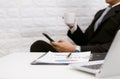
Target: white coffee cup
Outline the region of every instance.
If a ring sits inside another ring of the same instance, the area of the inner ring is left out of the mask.
[[[69,12],[71,13],[65,13],[64,15],[64,19],[66,24],[74,24],[75,23],[75,19],[76,17],[75,13]]]

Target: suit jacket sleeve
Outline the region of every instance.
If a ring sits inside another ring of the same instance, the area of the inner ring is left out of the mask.
[[[77,25],[77,29],[72,35],[70,31],[70,29],[67,34],[77,45],[86,45],[86,40],[87,42],[85,34],[81,31],[81,30]],[[78,39],[79,39],[79,40],[78,41]]]
[[[81,51],[89,51],[97,53],[98,51],[98,53],[101,52],[107,52],[111,44],[111,42],[106,43],[102,44],[98,44],[90,45],[87,44],[87,40],[86,36],[81,30],[78,26],[77,29],[72,35],[69,29],[67,36],[68,35],[77,45],[79,45],[81,47]],[[79,39],[79,40],[78,41],[78,39]]]
[[[113,7],[107,14],[103,19],[101,23],[95,32],[94,31],[94,25],[97,20],[101,15],[103,13],[104,9],[97,12],[92,22],[88,28],[86,30],[84,34],[79,27],[78,27],[76,31],[75,31],[72,35],[70,31],[68,31],[68,35],[77,45],[81,46],[81,51],[85,51],[98,52],[107,52],[114,38],[114,36],[115,36],[119,26],[120,26],[120,5],[116,5],[118,6]]]
[[[82,46],[81,47],[81,51],[91,51],[93,53],[106,52],[107,52],[111,44],[111,42],[103,44],[90,45]]]

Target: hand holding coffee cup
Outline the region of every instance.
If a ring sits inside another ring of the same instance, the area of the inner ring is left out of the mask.
[[[68,28],[72,28],[74,26],[75,22],[75,17],[76,19],[75,13],[65,13],[64,15],[64,19],[65,23],[70,27]]]

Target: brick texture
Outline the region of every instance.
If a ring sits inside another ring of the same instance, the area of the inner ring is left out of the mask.
[[[75,12],[78,18],[81,18],[78,20],[80,27],[84,28],[83,29],[87,28],[87,27],[91,21],[91,20],[96,12],[98,10],[105,7],[106,5],[104,1],[105,0],[86,0],[88,1],[82,0],[0,0],[0,33],[8,32],[9,33],[18,33],[22,36],[31,36],[28,34],[34,33],[36,34],[32,34],[32,37],[35,36],[36,36],[37,33],[45,32],[49,32],[53,34],[56,33],[59,35],[67,33],[65,32],[68,29],[64,23],[64,22],[61,18],[64,14],[66,12]]]
[[[90,23],[93,18],[94,14],[100,9],[104,8],[108,4],[105,4],[104,0],[0,0],[0,57],[15,52],[29,52],[31,44],[37,40],[41,39],[45,40],[49,42],[42,34],[42,32],[46,32],[50,34],[54,40],[55,40],[66,37],[66,33],[67,29],[68,29],[63,20],[61,17],[67,12],[75,12],[77,16],[78,20],[78,23],[83,30],[85,30]]]

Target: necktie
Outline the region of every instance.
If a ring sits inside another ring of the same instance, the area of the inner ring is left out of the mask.
[[[104,17],[108,12],[111,8],[112,7],[108,6],[100,17],[96,22],[94,27],[94,31],[96,31],[96,30],[102,21]]]

